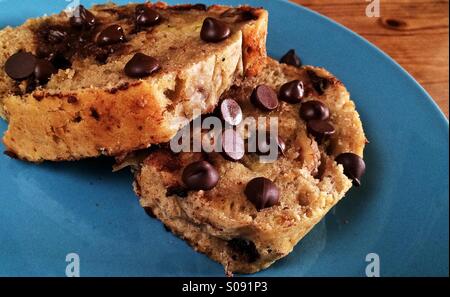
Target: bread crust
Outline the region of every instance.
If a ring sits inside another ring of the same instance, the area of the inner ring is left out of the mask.
[[[266,55],[267,14],[266,10],[248,7],[234,8],[216,5],[208,8],[205,13],[215,15],[234,9],[251,12],[255,18],[238,26],[231,37],[209,54],[203,54],[202,59],[194,62],[188,62],[183,66],[147,79],[119,82],[115,85],[100,87],[96,86],[66,91],[59,91],[43,88],[28,94],[17,96],[8,91],[13,83],[5,74],[0,77],[1,113],[9,122],[8,129],[3,137],[3,141],[8,151],[21,159],[34,162],[72,160],[103,155],[114,156],[155,144],[169,141],[183,125],[191,120],[197,110],[208,113],[214,108],[221,94],[237,79],[241,79],[243,75],[252,76],[259,72],[264,63]],[[24,35],[29,37],[29,28],[53,16],[29,21],[21,27],[15,29],[9,28],[0,31],[0,41],[19,31],[27,31]],[[149,5],[167,11],[193,8],[191,6],[170,6],[161,2]],[[117,7],[111,4],[93,7],[92,12],[103,12]],[[0,57],[0,65],[19,48],[12,47]],[[19,46],[25,50],[33,52],[36,45],[22,47],[18,41]],[[174,92],[171,99],[164,92],[168,90]],[[68,79],[75,74],[67,74]],[[64,17],[60,15],[53,18]]]

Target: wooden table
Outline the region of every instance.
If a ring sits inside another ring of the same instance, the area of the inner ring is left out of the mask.
[[[379,47],[393,58],[415,77],[418,82],[425,88],[448,117],[449,104],[449,0],[381,0],[380,4],[381,12],[379,18],[370,18],[366,16],[366,6],[371,3],[364,0],[293,0],[293,2],[303,5],[331,18],[356,32]]]

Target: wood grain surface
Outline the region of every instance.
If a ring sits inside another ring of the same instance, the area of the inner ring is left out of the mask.
[[[370,0],[294,0],[292,1],[316,11],[333,19],[361,35],[383,50],[405,68],[429,93],[448,118],[449,112],[449,0],[380,0],[380,17],[367,17],[365,12]]]

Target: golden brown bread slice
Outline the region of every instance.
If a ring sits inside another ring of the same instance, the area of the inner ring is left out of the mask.
[[[347,166],[338,164],[335,159],[343,153],[352,153],[362,158],[366,140],[361,121],[347,90],[341,82],[324,69],[311,67],[295,68],[270,60],[259,76],[245,80],[241,85],[234,87],[221,98],[233,98],[239,103],[245,116],[279,117],[279,135],[286,144],[285,152],[274,163],[262,164],[255,153],[247,154],[238,162],[227,161],[220,153],[173,153],[168,147],[153,151],[136,169],[135,190],[143,207],[159,219],[176,234],[187,241],[195,250],[204,253],[224,266],[227,272],[252,273],[268,267],[275,261],[289,254],[298,241],[309,232],[344,195],[352,187],[352,180],[343,173]],[[325,104],[330,110],[330,120],[336,131],[328,140],[317,141],[308,131],[305,122],[299,115],[299,109],[305,104],[290,104],[282,101],[276,111],[264,112],[256,108],[248,99],[256,86],[265,84],[277,91],[284,83],[298,79],[304,83],[307,94],[303,102],[317,100]],[[219,181],[212,190],[191,191],[181,177],[187,165],[199,160],[207,160],[219,173]],[[272,181],[280,191],[278,204],[260,210],[247,198],[246,187],[249,181],[259,177],[264,177]]]
[[[94,6],[90,11],[95,18],[95,27],[74,27],[67,13],[29,20],[22,26],[15,28],[8,27],[0,31],[0,112],[10,123],[3,140],[10,153],[28,161],[59,160],[71,160],[102,155],[116,155],[168,141],[196,111],[207,112],[214,108],[222,92],[229,88],[235,79],[256,74],[262,66],[266,54],[267,12],[259,8],[192,5],[170,6],[159,2],[154,4],[146,3],[147,9],[153,9],[147,18],[154,17],[155,11],[159,18],[154,24],[143,26],[137,24],[138,7],[135,3],[120,7],[112,4]],[[10,57],[20,51],[32,53],[41,60],[49,60],[60,70],[45,84],[36,83],[36,74],[24,80],[13,79],[7,73],[6,65]],[[140,79],[127,76],[123,68],[136,53],[142,53],[157,59],[161,68],[149,76]],[[228,38],[220,42],[204,42],[200,36],[203,22],[208,16],[218,19],[232,28]],[[102,32],[112,25],[118,25],[123,29],[125,41],[121,42],[116,36],[101,36]]]

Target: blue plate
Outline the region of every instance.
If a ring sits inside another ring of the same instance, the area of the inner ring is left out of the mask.
[[[448,276],[449,250],[449,208],[448,159],[449,137],[448,122],[429,96],[400,66],[375,47],[352,32],[322,16],[304,8],[283,1],[245,1],[249,5],[266,6],[270,13],[268,46],[271,56],[279,57],[291,48],[296,48],[305,63],[325,67],[339,77],[349,89],[361,115],[370,143],[367,148],[365,157],[368,168],[362,188],[355,189],[314,228],[290,255],[256,276],[365,276],[367,254],[375,253],[379,256],[381,276]],[[223,268],[205,256],[195,252],[181,240],[167,232],[157,220],[150,219],[140,207],[131,187],[132,177],[128,172],[111,173],[109,160],[90,160],[73,163],[49,163],[33,165],[0,156],[0,275],[65,276],[66,254],[77,253],[80,258],[80,271],[82,276],[223,276]],[[58,12],[67,5],[67,1],[33,0],[2,0],[0,4],[0,27],[19,24],[27,18]],[[235,6],[242,1],[217,1]],[[0,120],[0,130],[5,131],[7,124]],[[82,1],[87,7],[97,1]]]

